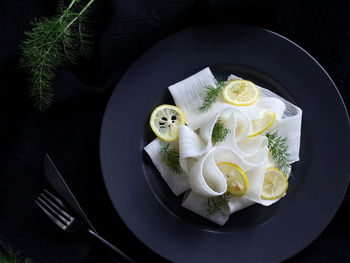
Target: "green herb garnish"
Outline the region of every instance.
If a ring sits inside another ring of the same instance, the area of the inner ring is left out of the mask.
[[[226,192],[225,194],[218,196],[208,198],[207,202],[205,203],[205,207],[207,212],[207,216],[213,215],[223,208],[223,206],[227,205],[227,204],[229,200],[232,196],[229,192]]]
[[[179,152],[175,149],[171,147],[169,143],[165,144],[166,143],[161,143],[161,148],[162,146],[161,153],[163,162],[169,167],[171,171],[178,174],[182,174],[183,172],[179,162]]]
[[[90,47],[91,43],[87,26],[85,25],[86,21],[84,14],[88,8],[95,0],[91,0],[82,8],[76,5],[80,0],[71,0],[70,5],[65,9],[61,4],[59,10],[60,14],[49,18],[45,18],[32,22],[33,28],[30,32],[25,32],[26,37],[21,46],[21,58],[20,62],[22,67],[28,72],[30,84],[30,96],[32,97],[34,105],[43,111],[47,109],[53,98],[53,89],[52,87],[56,72],[59,66],[67,66],[76,64],[79,56],[83,56],[87,57],[91,51]]]
[[[212,133],[212,141],[214,144],[220,142],[222,142],[230,131],[228,128],[226,128],[224,124],[221,120],[222,119],[218,119],[214,126]]]
[[[278,136],[277,131],[272,134],[268,133],[267,132],[266,136],[268,140],[268,148],[279,169],[281,169],[285,174],[289,174],[291,176],[290,166],[289,161],[290,163],[289,156],[287,142],[287,138],[284,138],[280,136]]]
[[[216,88],[211,85],[209,85],[205,86],[206,94],[204,98],[204,100],[203,105],[198,108],[198,110],[203,112],[207,111],[216,100],[223,88],[226,84],[226,81],[222,81],[220,80],[216,82],[217,86]]]

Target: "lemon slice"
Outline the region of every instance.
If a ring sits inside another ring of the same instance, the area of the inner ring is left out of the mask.
[[[259,96],[259,91],[256,85],[250,81],[238,79],[234,79],[234,80],[229,81],[225,86],[223,90],[223,96],[226,101],[231,104],[239,106],[245,106],[250,105],[257,101],[257,100]]]
[[[263,114],[263,117],[259,119],[252,120],[252,130],[248,137],[252,137],[260,134],[267,130],[267,129],[271,127],[275,120],[276,116],[276,115],[273,111],[269,110],[265,110]]]
[[[244,172],[240,167],[233,163],[229,162],[222,162],[218,164],[218,167],[223,174],[225,175],[227,183],[227,189],[232,195],[237,196],[243,196],[246,192],[248,188],[248,181],[246,176]]]
[[[156,135],[161,139],[165,141],[173,141],[177,139],[179,135],[179,130],[180,126],[185,124],[185,117],[181,109],[175,106],[171,105],[164,104],[154,109],[151,115],[150,120],[150,124],[151,128]]]
[[[276,199],[282,196],[286,193],[288,186],[288,180],[286,174],[284,173],[279,169],[275,167],[268,167],[270,168],[266,169],[262,190],[261,198],[271,200]]]

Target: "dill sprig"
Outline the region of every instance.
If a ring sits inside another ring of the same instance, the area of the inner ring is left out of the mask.
[[[216,83],[216,88],[211,85],[207,85],[204,87],[206,91],[206,96],[205,94],[203,105],[198,108],[198,110],[203,112],[207,111],[216,100],[223,88],[226,84],[226,81],[218,80]]]
[[[279,169],[280,169],[285,173],[291,175],[290,166],[289,161],[290,163],[289,156],[287,142],[287,138],[284,138],[278,135],[277,131],[271,134],[267,132],[266,136],[268,140],[268,148],[275,162]]]
[[[230,131],[229,129],[225,127],[224,123],[222,122],[220,118],[216,121],[216,122],[213,129],[212,134],[212,141],[214,144],[223,141]]]
[[[183,172],[179,162],[179,152],[175,149],[171,147],[169,143],[165,144],[166,143],[161,143],[161,148],[162,146],[161,153],[163,162],[169,167],[169,169],[175,173],[180,174]]]
[[[21,57],[20,62],[23,69],[27,71],[29,77],[30,87],[30,95],[33,100],[34,106],[38,107],[42,111],[46,110],[51,103],[53,98],[53,89],[52,87],[56,72],[59,66],[67,66],[76,64],[79,56],[87,57],[91,52],[91,44],[89,31],[86,25],[86,19],[84,15],[89,6],[95,1],[91,0],[82,8],[75,4],[80,0],[71,0],[70,5],[66,8],[61,4],[59,8],[59,14],[49,18],[44,18],[40,20],[36,20],[32,23],[33,27],[31,31],[25,33],[26,37],[21,46]]]
[[[232,196],[229,192],[226,192],[225,194],[218,196],[208,198],[207,202],[205,203],[205,207],[207,212],[207,216],[213,215],[223,208],[223,206],[227,205],[227,204],[229,200]]]

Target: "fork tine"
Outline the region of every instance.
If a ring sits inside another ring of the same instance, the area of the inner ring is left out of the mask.
[[[56,200],[56,204],[57,203],[63,208],[67,209],[66,205],[57,197],[46,189],[45,190],[44,188],[43,193],[45,193],[51,197],[55,202]]]
[[[60,214],[47,203],[44,199],[39,196],[37,199],[37,200],[51,215],[52,216],[56,218],[56,220],[60,221],[66,227],[69,222],[69,220],[64,217]]]
[[[70,221],[72,220],[72,216],[69,215],[65,210],[61,208],[46,196],[45,193],[41,193],[40,196],[44,198],[47,202],[55,208],[57,212],[61,213],[66,219]],[[63,205],[63,202],[56,197],[52,194],[47,191],[46,192],[50,197],[54,199],[54,201],[58,202],[58,203]]]
[[[64,229],[67,227],[63,224],[50,213],[45,207],[41,205],[39,201],[35,200],[35,202],[46,215],[57,225],[62,229]]]

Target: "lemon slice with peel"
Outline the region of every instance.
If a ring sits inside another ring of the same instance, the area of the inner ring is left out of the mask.
[[[164,104],[154,109],[151,115],[150,120],[150,124],[151,128],[156,135],[161,139],[165,141],[173,141],[177,139],[179,135],[179,130],[180,126],[185,124],[185,117],[181,109],[175,106],[171,105]]]
[[[227,102],[234,105],[239,106],[247,106],[252,104],[257,101],[257,100],[259,96],[259,90],[257,86],[253,83],[249,81],[245,80],[237,79],[233,79],[226,84],[223,90],[223,96],[226,101]]]
[[[248,137],[253,137],[262,133],[272,126],[276,118],[276,114],[272,111],[271,110],[267,110],[265,111],[264,112],[262,118],[256,119],[251,121],[252,123],[252,130]]]
[[[227,188],[228,192],[235,196],[243,196],[246,192],[248,188],[248,181],[246,176],[243,170],[237,165],[233,163],[229,162],[222,162],[217,165],[221,172],[225,175],[227,183]]]
[[[270,167],[266,169],[265,174],[264,180],[262,188],[261,198],[264,199],[273,200],[281,197],[286,193],[288,186],[288,180],[286,174],[279,169],[275,167]]]

